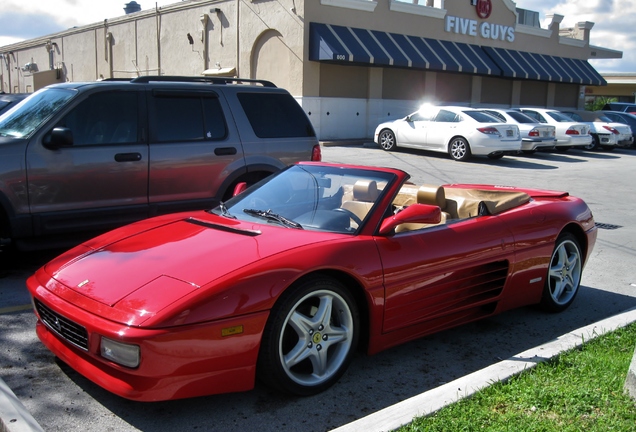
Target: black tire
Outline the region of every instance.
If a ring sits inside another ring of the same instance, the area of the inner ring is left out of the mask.
[[[322,392],[337,382],[349,365],[358,343],[360,319],[357,305],[352,296],[339,281],[326,277],[315,277],[290,287],[280,298],[272,309],[263,334],[257,367],[258,378],[269,386],[286,393],[302,396],[309,396]]]
[[[593,150],[597,150],[599,148],[600,142],[598,136],[599,135],[592,135],[592,142],[588,145],[583,147],[583,149],[591,151]]]
[[[554,250],[551,257],[549,265],[541,302],[541,307],[548,312],[561,312],[568,308],[573,301],[579,290],[581,280],[583,264],[583,258],[578,240],[575,236],[567,232],[561,234],[557,239]]]
[[[471,157],[471,153],[470,146],[466,139],[462,137],[453,137],[448,145],[448,152],[450,156],[453,160],[460,161],[466,161]]]
[[[396,138],[394,133],[389,129],[385,129],[380,132],[378,137],[378,141],[380,145],[385,151],[389,151],[394,150],[397,146]]]

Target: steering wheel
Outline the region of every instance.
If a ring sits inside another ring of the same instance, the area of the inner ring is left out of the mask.
[[[362,221],[356,214],[351,211],[344,208],[339,207],[334,209],[334,211],[339,212],[345,213],[346,214],[355,222],[356,222],[358,226],[362,226]]]

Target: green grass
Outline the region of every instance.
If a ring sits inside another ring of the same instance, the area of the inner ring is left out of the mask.
[[[619,431],[636,431],[636,402],[625,393],[623,387],[636,344],[636,323],[599,337],[574,350],[562,354],[555,358],[504,382],[493,385],[468,398],[451,405],[429,416],[416,419],[409,425],[398,430],[402,432],[427,431],[508,431],[520,432],[555,431],[561,432],[576,431],[594,432]]]

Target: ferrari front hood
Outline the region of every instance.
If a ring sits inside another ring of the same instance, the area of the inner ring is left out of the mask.
[[[129,229],[119,239],[111,233],[104,237],[112,242],[104,245],[92,243],[93,250],[84,248],[85,253],[72,256],[64,261],[56,260],[46,266],[46,272],[69,289],[100,304],[130,311],[153,315],[178,299],[221,277],[259,260],[303,244],[312,243],[331,236],[327,233],[315,233],[248,223],[223,224],[220,217],[199,219],[191,217],[182,219],[131,234]]]

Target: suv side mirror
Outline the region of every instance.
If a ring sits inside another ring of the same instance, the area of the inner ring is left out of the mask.
[[[71,129],[64,127],[55,127],[43,140],[43,144],[47,149],[55,150],[60,148],[69,147],[73,146],[73,135]]]

